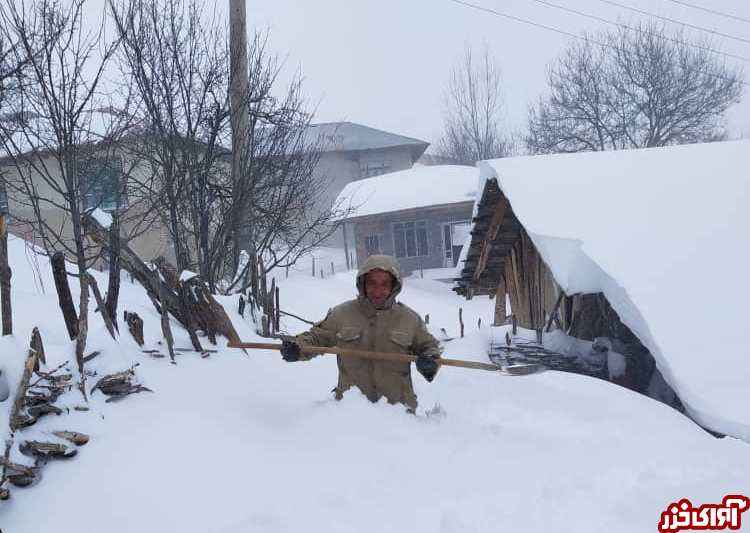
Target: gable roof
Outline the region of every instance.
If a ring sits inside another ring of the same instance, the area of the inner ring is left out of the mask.
[[[351,122],[332,122],[309,125],[307,129],[308,144],[314,145],[320,142],[324,152],[369,150],[405,146],[411,150],[413,162],[417,160],[424,152],[429,145],[426,141],[408,137]]]
[[[353,210],[348,219],[410,209],[473,202],[476,192],[476,184],[479,173],[476,167],[452,165],[441,165],[437,166],[418,167],[368,178],[348,183],[338,196],[335,205],[345,209],[351,207]]]
[[[482,162],[481,191],[488,191],[496,181],[557,282],[567,294],[603,292],[618,315],[652,353],[663,376],[680,397],[691,416],[705,427],[750,441],[750,387],[750,360],[745,336],[750,288],[747,278],[747,265],[750,261],[750,183],[750,140],[647,149],[509,158]]]

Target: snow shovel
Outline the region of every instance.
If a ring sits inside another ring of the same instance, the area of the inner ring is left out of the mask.
[[[355,349],[335,347],[320,347],[301,344],[300,348],[303,353],[312,354],[332,354],[350,357],[411,363],[417,361],[417,356],[399,353],[367,351]],[[504,365],[463,360],[441,358],[437,360],[440,365],[491,371],[506,375],[514,376],[534,374],[547,369],[543,365],[533,364]],[[283,344],[277,343],[231,342],[227,346],[231,348],[239,348],[273,350],[280,350]]]

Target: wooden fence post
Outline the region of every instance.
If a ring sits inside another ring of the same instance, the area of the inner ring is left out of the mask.
[[[77,338],[78,328],[78,321],[69,286],[65,264],[65,259],[63,253],[58,251],[51,257],[51,264],[53,272],[53,276],[58,296],[58,300],[69,336],[71,340]]]
[[[0,312],[2,315],[2,335],[12,335],[12,318],[11,295],[11,282],[12,272],[9,265],[8,248],[8,237],[6,217],[0,213]]]

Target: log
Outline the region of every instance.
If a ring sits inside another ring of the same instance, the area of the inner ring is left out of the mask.
[[[146,265],[128,245],[121,243],[120,254],[120,262],[123,268],[144,287],[146,291],[172,314],[181,324],[185,324],[184,318],[181,309],[178,295],[168,287],[164,294],[164,301],[158,300],[159,290],[159,284],[164,284]],[[107,250],[109,246],[108,231],[104,228],[92,217],[87,215],[83,219],[83,223],[86,233],[90,238],[104,249]]]
[[[144,346],[143,321],[137,313],[125,311],[124,314],[124,320],[128,327],[129,331],[139,346]]]
[[[58,296],[58,300],[69,336],[71,340],[76,339],[78,332],[78,320],[69,285],[65,264],[65,259],[62,252],[56,252],[51,259],[51,263],[55,285]]]
[[[142,392],[153,392],[152,390],[139,384],[132,382],[135,378],[135,366],[127,370],[105,376],[100,379],[91,390],[92,395],[97,390],[108,396],[107,403],[121,399],[131,394]]]
[[[105,303],[102,297],[96,281],[94,277],[88,274],[88,280],[94,294],[98,309],[99,312],[111,337],[116,340],[115,329]]]
[[[200,318],[200,323],[205,327],[210,339],[215,343],[215,335],[218,334],[224,336],[231,342],[239,342],[240,338],[229,317],[222,305],[215,299],[204,282],[198,276],[187,281],[183,285],[189,290],[187,291],[191,299],[190,311]],[[197,351],[205,351],[201,348],[196,348]]]
[[[74,457],[78,451],[63,444],[31,440],[20,443],[19,450],[24,455],[45,460],[50,459],[65,459]]]
[[[36,405],[27,409],[29,415],[37,419],[45,415],[50,414],[54,414],[59,417],[63,413],[62,409],[48,403],[41,403],[43,404]]]
[[[138,280],[152,298],[160,304],[158,308],[166,308],[188,331],[196,351],[203,351],[193,327],[193,315],[200,319],[209,330],[205,332],[211,337],[215,332],[225,336],[231,341],[239,341],[239,337],[223,307],[213,298],[208,288],[198,276],[180,284],[175,269],[165,260],[159,261],[158,268],[165,281],[160,280],[126,244],[121,244],[120,259],[122,266]],[[92,216],[85,216],[84,227],[87,233],[96,243],[105,248],[109,245],[106,231]],[[177,293],[170,285],[177,287],[188,287],[196,293],[196,297],[190,296],[189,301],[198,306],[183,305],[186,295]]]
[[[22,427],[26,427],[36,422],[36,418],[27,415],[23,412],[25,404],[25,397],[34,371],[38,363],[38,352],[34,349],[29,348],[24,366],[24,370],[17,390],[10,417],[10,429],[12,433]]]
[[[39,362],[46,365],[46,356],[43,342],[39,331],[37,327],[32,330],[32,334],[30,344],[30,348],[37,352]],[[37,363],[35,370],[38,370],[39,366]]]
[[[58,437],[62,439],[66,440],[78,446],[82,446],[88,443],[90,439],[88,435],[81,433],[73,431],[54,431],[53,434]]]
[[[106,307],[106,313],[110,318],[115,330],[119,333],[119,327],[117,321],[117,309],[119,297],[120,285],[120,273],[121,273],[119,253],[120,247],[120,215],[116,210],[112,216],[113,222],[109,229],[109,269],[108,284],[105,307]]]
[[[9,265],[8,248],[8,236],[6,219],[5,215],[0,214],[0,313],[2,316],[2,336],[11,335],[13,331],[12,322],[11,287],[12,270]]]
[[[162,312],[160,321],[163,335],[165,340],[167,344],[170,359],[174,364],[175,360],[174,343],[174,339],[169,321],[168,313]],[[159,286],[160,292],[159,296],[162,301],[164,298],[164,287],[160,284]]]

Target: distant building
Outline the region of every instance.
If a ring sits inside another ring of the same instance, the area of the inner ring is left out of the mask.
[[[427,142],[349,122],[338,122],[310,125],[305,133],[308,144],[322,147],[322,153],[314,173],[328,184],[322,195],[318,208],[328,210],[342,189],[350,182],[390,172],[408,169],[420,158],[428,146]],[[105,211],[113,211],[119,204],[137,224],[140,214],[131,210],[127,190],[122,195],[122,155],[116,150],[114,155],[110,154],[105,157],[107,164],[94,165],[85,172],[91,181],[83,200],[84,208],[92,208],[97,206]],[[152,213],[153,224],[146,232],[141,232],[130,241],[130,245],[142,259],[148,261],[162,255],[174,261],[174,248],[164,220]],[[37,243],[38,237],[29,226],[18,221],[34,218],[30,206],[11,197],[11,232]],[[46,201],[42,206],[46,222],[52,227],[59,228],[64,241],[72,240],[72,229],[65,212]],[[53,198],[58,205],[65,203],[44,181],[35,179],[35,185],[46,197]],[[17,172],[13,159],[6,157],[0,159],[0,171],[12,176]],[[0,213],[8,210],[8,198],[0,189]],[[329,244],[343,244],[342,236],[336,235]],[[124,220],[123,227],[129,230],[131,223]],[[227,150],[225,157],[230,155]]]
[[[478,173],[473,166],[439,166],[419,167],[352,182],[345,187],[336,201],[353,209],[345,224],[345,232],[352,233],[358,265],[369,255],[377,253],[393,255],[398,259],[405,274],[421,269],[448,267],[456,266],[470,227]]]
[[[307,135],[310,143],[321,142],[323,149],[315,174],[325,177],[329,184],[323,202],[328,208],[348,183],[355,181],[411,168],[423,155],[429,144],[424,141],[350,122],[334,122],[310,125]]]

